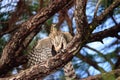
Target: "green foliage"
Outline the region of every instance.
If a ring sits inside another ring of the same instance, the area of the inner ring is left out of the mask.
[[[29,8],[31,12],[35,11],[36,13],[37,9],[38,11],[39,5],[38,3],[34,3],[31,5],[29,5]]]
[[[35,37],[31,42],[29,45],[29,48],[32,49],[34,49],[32,48],[36,45],[38,38],[39,37]]]
[[[46,21],[47,25],[49,25],[49,27],[52,23],[53,19],[53,17],[51,18]]]
[[[102,80],[116,80],[115,77],[115,75],[111,74],[110,73],[106,74],[103,73],[102,76]]]
[[[1,24],[0,25],[0,31],[4,26],[4,28],[7,27],[8,24],[5,23],[8,21],[9,15],[6,13],[1,13],[0,16],[0,22],[6,22]]]
[[[106,8],[110,6],[113,2],[115,0],[102,0],[102,1],[101,5]]]
[[[1,38],[0,39],[0,56],[6,43],[7,42],[5,38],[3,37]]]
[[[111,59],[117,57],[117,54],[115,52],[116,50],[112,52],[105,55],[103,55],[109,59]]]

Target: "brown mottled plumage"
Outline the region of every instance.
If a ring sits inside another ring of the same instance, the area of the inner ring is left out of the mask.
[[[50,32],[49,37],[48,37],[44,39],[38,40],[37,44],[33,50],[28,56],[28,66],[33,66],[31,65],[39,64],[44,61],[45,61],[55,55],[52,51],[52,46],[54,46],[56,52],[60,51],[62,47],[64,49],[65,49],[67,45],[68,41],[69,43],[72,38],[71,34],[67,32],[62,32],[57,29],[55,24],[54,23],[51,27],[51,31]],[[71,79],[77,76],[75,74],[74,71],[73,67],[70,61],[64,68],[65,75],[66,77],[70,77]],[[71,70],[73,71],[70,71]]]

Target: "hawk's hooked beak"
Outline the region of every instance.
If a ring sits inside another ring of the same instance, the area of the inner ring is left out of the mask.
[[[57,47],[55,48],[54,44],[53,46],[52,44],[52,55],[54,56],[63,49],[63,43],[61,44]]]

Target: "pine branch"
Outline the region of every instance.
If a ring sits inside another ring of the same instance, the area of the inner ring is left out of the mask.
[[[103,39],[107,37],[115,37],[119,39],[118,32],[120,32],[120,24],[113,26],[110,28],[103,31],[98,32],[91,35],[89,39],[89,42],[100,41],[102,42],[102,38]]]

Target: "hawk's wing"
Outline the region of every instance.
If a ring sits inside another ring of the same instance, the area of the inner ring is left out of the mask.
[[[50,58],[51,56],[52,58],[52,44],[50,38],[46,38],[44,39],[38,40],[37,44],[33,50],[31,50],[33,51],[29,53],[28,58],[28,66],[32,66],[33,65],[38,64]]]

